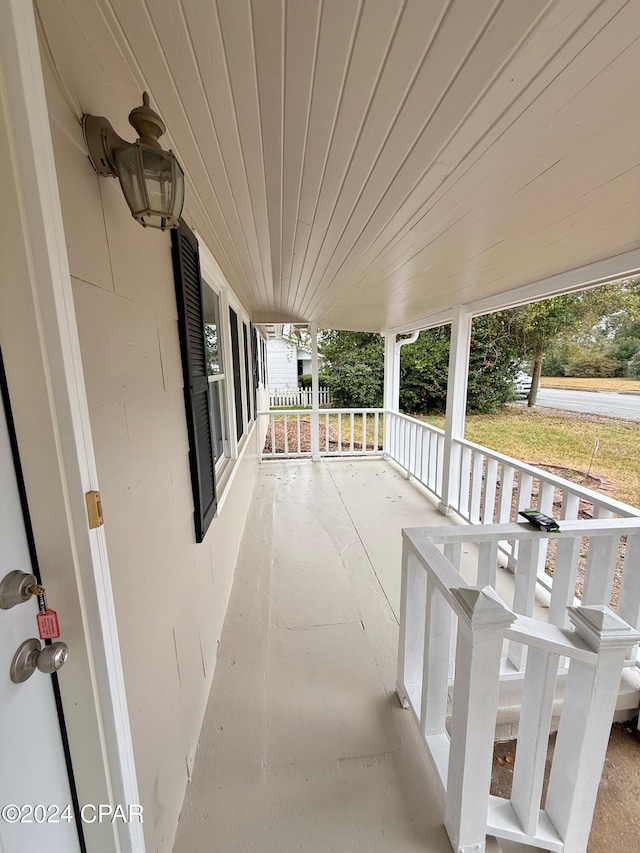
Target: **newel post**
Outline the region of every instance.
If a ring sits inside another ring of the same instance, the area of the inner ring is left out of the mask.
[[[604,605],[567,607],[570,619],[578,635],[598,654],[595,664],[572,660],[566,683],[564,705],[557,737],[546,802],[546,812],[564,842],[564,853],[583,853],[587,846],[600,781],[626,653],[640,638],[640,634]]]
[[[445,826],[454,850],[458,853],[483,852],[485,848],[487,819],[500,674],[500,662],[504,633],[517,617],[505,607],[491,586],[481,590],[476,588],[464,588],[452,590],[457,606],[458,623],[452,721],[445,810]]]

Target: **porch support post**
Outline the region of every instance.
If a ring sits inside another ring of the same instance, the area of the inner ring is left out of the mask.
[[[386,412],[399,412],[400,361],[400,352],[403,345],[416,342],[420,331],[415,331],[404,337],[398,338],[396,333],[388,332],[382,333],[385,339],[384,362],[384,389],[383,404]],[[390,454],[390,418],[386,417],[384,423],[384,454]]]
[[[472,317],[466,306],[458,305],[453,308],[447,389],[444,446],[444,462],[442,494],[438,509],[443,515],[448,515],[458,507],[461,497],[459,493],[460,473],[460,448],[453,442],[464,437],[464,433]]]
[[[310,323],[311,343],[312,367],[312,401],[311,424],[311,452],[313,461],[320,461],[319,426],[319,380],[318,357],[318,329],[317,322]]]
[[[389,412],[398,410],[399,400],[399,392],[397,398],[394,391],[396,369],[398,374],[398,387],[399,385],[399,355],[396,362],[396,351],[395,347],[396,333],[384,332],[383,335],[385,343],[384,350],[384,374],[383,397],[383,405],[385,412],[383,434],[383,450],[385,455],[391,455],[391,419],[388,415]]]

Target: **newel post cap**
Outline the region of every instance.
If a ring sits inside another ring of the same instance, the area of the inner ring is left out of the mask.
[[[499,629],[503,630],[510,626],[516,619],[515,613],[508,609],[500,597],[491,586],[486,586],[482,589],[471,587],[452,589],[451,593],[457,604],[456,610],[459,617],[474,631],[478,630]]]
[[[605,605],[586,605],[567,608],[569,618],[579,635],[590,647],[596,651],[603,649],[617,649],[626,648],[640,641],[640,633],[631,626]]]

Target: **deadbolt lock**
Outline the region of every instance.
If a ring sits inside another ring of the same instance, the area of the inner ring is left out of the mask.
[[[39,639],[32,638],[24,642],[17,651],[10,666],[10,673],[11,681],[15,683],[21,683],[27,680],[37,669],[46,674],[50,674],[60,669],[68,658],[68,648],[66,643],[59,641],[41,647]]]
[[[36,577],[32,574],[28,574],[18,570],[15,570],[8,573],[0,582],[0,609],[8,610],[19,604],[23,603],[29,600],[32,595],[37,595],[44,589],[38,585]]]

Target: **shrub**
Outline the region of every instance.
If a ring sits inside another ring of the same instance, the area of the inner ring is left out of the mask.
[[[619,362],[609,358],[599,351],[589,350],[585,350],[578,354],[574,355],[565,368],[565,375],[576,377],[599,377],[604,378],[614,376],[623,369],[623,365]]]

